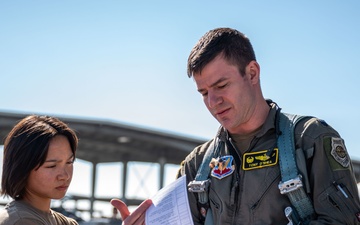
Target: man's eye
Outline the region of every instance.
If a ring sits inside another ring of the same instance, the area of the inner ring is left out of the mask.
[[[219,85],[218,88],[221,89],[227,86],[227,84],[223,84],[225,85]]]

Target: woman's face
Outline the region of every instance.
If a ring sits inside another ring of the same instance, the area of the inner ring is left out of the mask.
[[[32,170],[29,176],[26,188],[26,193],[24,197],[31,200],[42,200],[60,199],[64,197],[72,179],[73,171],[73,167],[74,157],[68,140],[65,136],[61,135],[57,135],[50,140],[47,156],[44,164],[37,169]]]

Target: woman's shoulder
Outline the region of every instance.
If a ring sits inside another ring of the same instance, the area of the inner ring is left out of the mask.
[[[67,217],[60,213],[52,210],[51,213],[46,213],[34,208],[31,206],[21,201],[12,201],[6,205],[4,209],[0,213],[0,225],[19,225],[17,224],[38,225],[43,224],[45,225],[50,223],[50,221],[56,221],[55,224],[64,225],[79,225],[74,219]]]
[[[66,216],[59,212],[57,212],[53,210],[52,209],[52,213],[54,217],[57,222],[57,224],[59,224],[64,225],[62,224],[71,225],[78,225],[77,221],[74,219]]]
[[[21,224],[25,222],[27,222],[27,224],[37,224],[33,221],[34,217],[34,216],[29,209],[25,205],[18,201],[10,201],[0,212],[0,225],[10,225]]]

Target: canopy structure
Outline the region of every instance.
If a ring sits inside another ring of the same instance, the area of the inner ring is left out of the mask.
[[[74,118],[51,115],[59,118],[75,130],[79,138],[79,144],[76,156],[79,159],[93,163],[92,180],[92,193],[90,198],[85,196],[72,196],[75,200],[82,199],[89,199],[91,202],[90,215],[92,215],[94,201],[108,201],[111,199],[100,198],[96,198],[94,194],[96,181],[96,164],[110,162],[123,162],[122,181],[122,199],[129,205],[137,205],[141,203],[143,199],[126,199],[127,166],[128,162],[144,162],[159,163],[160,167],[159,178],[160,182],[159,187],[163,187],[164,183],[164,168],[165,164],[175,164],[179,165],[186,156],[191,151],[198,145],[206,141],[200,139],[192,138],[165,132],[138,127],[107,120],[95,120],[80,118]],[[0,111],[0,132],[1,146],[5,137],[17,122],[29,114],[29,113],[8,112]]]

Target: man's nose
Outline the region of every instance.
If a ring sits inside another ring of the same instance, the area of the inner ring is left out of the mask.
[[[214,92],[208,92],[207,101],[208,106],[209,108],[213,108],[222,103],[222,97],[216,93]]]

